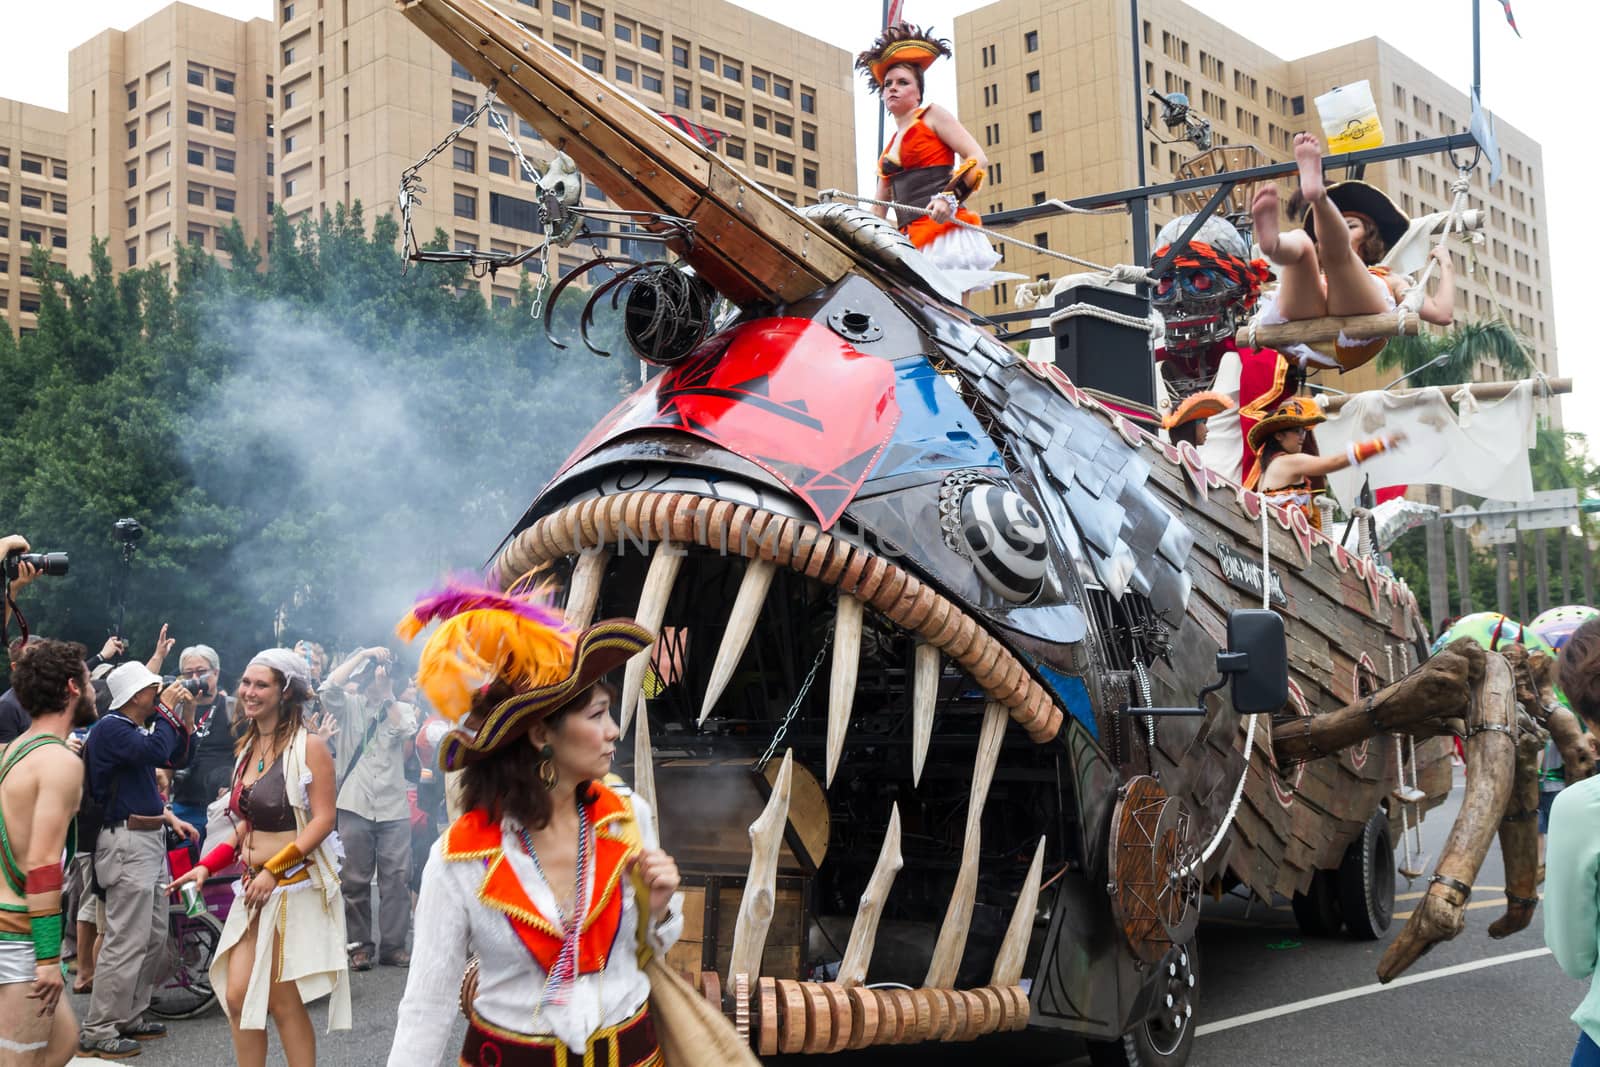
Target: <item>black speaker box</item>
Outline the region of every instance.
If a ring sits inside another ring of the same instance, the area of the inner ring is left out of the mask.
[[[1149,332],[1145,328],[1111,322],[1091,315],[1080,314],[1052,319],[1051,329],[1055,339],[1055,363],[1076,385],[1119,397],[1151,409],[1155,406],[1155,372]],[[1058,311],[1074,304],[1087,304],[1136,318],[1149,318],[1150,300],[1126,292],[1092,285],[1078,285],[1056,294],[1054,309]]]

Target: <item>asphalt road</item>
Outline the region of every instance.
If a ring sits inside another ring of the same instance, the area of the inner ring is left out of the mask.
[[[1202,997],[1197,1016],[1200,1028],[1191,1062],[1196,1067],[1314,1067],[1377,1064],[1405,1067],[1550,1067],[1567,1064],[1577,1032],[1567,1018],[1586,987],[1564,977],[1544,948],[1540,915],[1526,931],[1498,943],[1484,932],[1503,907],[1502,869],[1497,848],[1492,848],[1480,874],[1463,935],[1425,955],[1398,985],[1377,986],[1374,969],[1386,942],[1304,938],[1298,932],[1287,902],[1249,907],[1242,900],[1206,901],[1201,930]],[[342,1067],[385,1063],[406,972],[382,967],[353,976],[353,1031],[324,1034],[325,1012],[319,1004],[311,1009],[319,1034],[319,1064]],[[136,1062],[145,1067],[233,1062],[226,1024],[216,1010],[200,1018],[174,1023],[169,1038],[149,1044]],[[975,1052],[991,1065],[1033,1063],[1075,1067],[1088,1061],[1064,1056],[1060,1043],[967,1048],[922,1046],[851,1063],[939,1065],[967,1064]],[[1424,850],[1436,859],[1461,798],[1459,785],[1449,803],[1432,813],[1423,830]],[[1388,936],[1398,932],[1426,883],[1408,885],[1402,877],[1397,884],[1397,916]],[[274,1045],[268,1063],[283,1064],[282,1052]],[[81,1017],[85,998],[73,998]]]

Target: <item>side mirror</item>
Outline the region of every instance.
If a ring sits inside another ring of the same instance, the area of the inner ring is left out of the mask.
[[[1228,624],[1228,650],[1217,654],[1217,668],[1224,678],[1232,678],[1232,701],[1236,712],[1242,715],[1265,714],[1280,711],[1288,702],[1287,649],[1283,619],[1275,611],[1260,609],[1241,609],[1230,612]]]

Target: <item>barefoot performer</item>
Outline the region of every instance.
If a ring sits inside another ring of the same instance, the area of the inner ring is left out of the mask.
[[[613,618],[575,634],[538,598],[454,585],[419,602],[398,630],[410,641],[431,621],[443,622],[423,648],[417,682],[437,711],[456,725],[440,743],[440,766],[461,771],[464,813],[435,842],[424,870],[416,912],[413,958],[388,1064],[392,1067],[431,1067],[442,1062],[458,1003],[469,1019],[459,1062],[517,1067],[587,1063],[626,1067],[653,1067],[662,1061],[649,1006],[650,985],[637,960],[641,921],[660,952],[677,940],[683,924],[676,863],[660,847],[650,807],[610,774],[619,732],[612,710],[615,691],[601,679],[651,644],[652,635],[632,621]]]
[[[1000,256],[980,232],[955,226],[952,218],[976,226],[980,217],[961,205],[982,186],[988,161],[976,140],[948,109],[936,104],[924,104],[924,72],[936,59],[951,55],[948,43],[904,22],[886,28],[870,49],[859,54],[855,66],[867,75],[871,91],[880,94],[898,128],[880,157],[876,199],[923,207],[931,214],[897,221],[914,245],[969,292],[991,284]],[[886,207],[874,205],[873,212],[887,218]]]
[[[65,742],[70,731],[94,723],[97,712],[83,645],[37,638],[20,650],[12,672],[12,688],[32,718],[30,727],[0,752],[0,1003],[0,1062],[26,1067],[62,1067],[77,1051],[77,1024],[70,1003],[62,997],[64,983],[61,968],[63,853],[70,860],[74,847],[70,832],[79,806],[84,764]]]
[[[1303,232],[1280,231],[1278,188],[1269,182],[1258,191],[1251,206],[1256,239],[1265,255],[1280,268],[1281,284],[1263,306],[1262,324],[1323,318],[1373,315],[1393,311],[1406,294],[1403,282],[1378,265],[1386,253],[1406,232],[1410,221],[1383,192],[1362,181],[1344,181],[1329,187],[1323,181],[1321,143],[1312,134],[1297,134],[1293,150],[1299,170],[1300,194],[1307,204]],[[1349,371],[1370,361],[1387,343],[1385,338],[1357,339],[1341,335],[1336,342],[1295,347],[1303,363]],[[1437,290],[1421,304],[1417,317],[1430,324],[1449,326],[1453,319],[1454,268],[1448,252],[1438,246],[1429,254],[1439,265]]]

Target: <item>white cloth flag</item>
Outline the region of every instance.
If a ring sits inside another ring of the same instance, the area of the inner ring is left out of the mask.
[[[1436,484],[1496,500],[1529,500],[1533,491],[1528,455],[1535,442],[1532,382],[1518,382],[1504,399],[1481,405],[1463,390],[1455,397],[1463,407],[1459,418],[1441,389],[1404,395],[1370,392],[1356,395],[1314,430],[1321,455],[1344,453],[1348,445],[1385,433],[1404,432],[1406,443],[1361,465],[1328,475],[1329,492],[1347,509],[1354,505],[1364,480],[1369,476],[1374,489],[1392,485]]]

